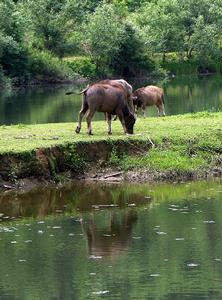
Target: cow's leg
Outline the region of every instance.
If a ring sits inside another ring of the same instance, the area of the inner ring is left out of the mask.
[[[156,105],[158,110],[158,115],[161,116],[165,116],[164,104],[162,103],[160,104],[158,104]]]
[[[87,111],[88,109],[88,105],[85,103],[83,104],[78,116],[78,124],[75,131],[77,132],[75,133],[79,133],[81,129],[81,125],[82,119]]]
[[[112,135],[112,130],[111,125],[112,119],[112,115],[107,113],[107,117],[108,127],[108,135]]]
[[[89,109],[86,117],[87,122],[88,132],[89,135],[93,135],[92,130],[91,121],[94,115],[95,111],[91,111]]]
[[[143,106],[141,107],[142,111],[143,117],[146,118],[145,111],[145,106]]]
[[[138,106],[136,104],[134,108],[135,114],[136,116],[138,111]]]

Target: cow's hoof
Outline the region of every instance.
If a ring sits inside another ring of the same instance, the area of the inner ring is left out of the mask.
[[[93,134],[91,131],[89,132],[88,133],[89,136],[93,136]]]
[[[78,126],[75,131],[77,134],[80,133],[80,128]]]
[[[108,135],[112,135],[112,132],[108,132]]]

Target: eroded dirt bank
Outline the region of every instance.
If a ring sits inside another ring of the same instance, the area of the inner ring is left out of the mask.
[[[154,142],[150,140],[148,141],[124,140],[108,141],[81,142],[73,144],[59,145],[47,148],[41,148],[28,152],[23,152],[19,154],[11,153],[0,155],[0,189],[28,188],[40,184],[46,184],[54,182],[62,182],[75,179],[80,180],[102,181],[109,182],[121,182],[125,180],[134,182],[157,181],[161,180],[170,181],[175,181],[210,177],[222,175],[222,156],[220,152],[215,152],[211,158],[211,163],[204,167],[200,165],[195,168],[167,168],[164,170],[160,168],[148,165],[141,163],[146,156],[152,151],[155,146]],[[161,144],[159,150],[156,148],[157,153],[162,153],[164,155],[168,141],[165,141],[165,145]],[[128,158],[136,160],[126,166],[125,162]],[[212,163],[212,157],[215,162]],[[150,160],[153,160],[151,155]]]

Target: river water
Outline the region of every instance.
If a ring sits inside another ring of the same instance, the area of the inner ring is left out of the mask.
[[[0,195],[0,299],[102,299],[193,299],[222,299],[222,184],[220,180],[162,184],[131,184],[115,185],[70,183],[59,188],[50,187],[24,192],[7,192]]]
[[[86,86],[59,86],[43,87],[5,91],[0,94],[0,125],[20,124],[21,123],[26,124],[64,122],[72,122],[77,120],[77,116],[81,106],[81,95],[74,95],[66,96],[65,92],[72,90],[77,91]],[[165,92],[165,105],[167,115],[184,114],[184,113],[201,111],[205,110],[210,111],[222,110],[222,77],[209,76],[201,77],[184,77],[186,76],[172,79],[164,83],[152,82],[148,80],[134,80],[132,83],[135,89],[136,88],[150,84],[155,84],[164,86]],[[156,108],[152,107],[147,110],[147,116],[157,116]],[[97,114],[94,119],[104,119],[104,114]]]

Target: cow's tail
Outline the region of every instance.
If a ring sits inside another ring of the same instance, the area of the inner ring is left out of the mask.
[[[65,95],[69,95],[74,94],[78,95],[85,94],[87,91],[90,85],[87,85],[87,87],[81,91],[79,92],[69,91],[71,92],[66,92]]]
[[[81,95],[79,94],[84,94],[85,96],[85,94],[90,86],[91,85],[86,85],[88,86],[77,94]]]

